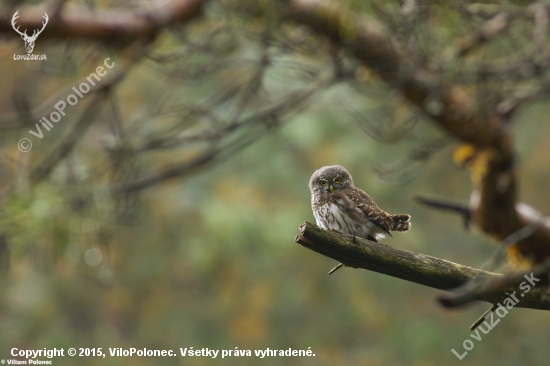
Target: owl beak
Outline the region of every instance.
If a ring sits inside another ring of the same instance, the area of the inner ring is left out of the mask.
[[[331,193],[333,193],[334,190],[334,186],[332,185],[331,184],[329,188]]]

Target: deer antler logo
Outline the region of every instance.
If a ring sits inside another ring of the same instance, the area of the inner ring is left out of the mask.
[[[16,19],[19,18],[17,10],[16,13],[13,15],[11,23],[13,28],[16,32],[20,34],[25,43],[25,47],[28,54],[32,53],[35,45],[35,42],[39,34],[43,31],[47,24],[49,19],[47,14],[45,13],[44,17],[45,21],[43,23],[42,29],[38,31],[34,29],[32,37],[26,34],[27,29],[23,32],[19,31],[19,25],[16,29]]]

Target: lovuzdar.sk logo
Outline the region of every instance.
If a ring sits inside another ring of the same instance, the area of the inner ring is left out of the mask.
[[[44,12],[44,20],[42,23],[42,28],[39,30],[33,30],[33,35],[29,36],[26,29],[23,33],[18,29],[21,27],[16,25],[16,20],[19,18],[18,11],[16,11],[12,18],[11,24],[14,30],[19,34],[20,34],[24,42],[27,55],[18,55],[14,54],[14,60],[46,60],[47,58],[45,54],[40,55],[36,55],[32,54],[35,44],[36,39],[42,32],[45,28],[47,24],[49,19],[48,15]]]

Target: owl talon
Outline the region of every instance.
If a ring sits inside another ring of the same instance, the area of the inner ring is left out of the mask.
[[[345,265],[341,263],[340,263],[332,269],[330,270],[328,274],[330,275],[342,267],[346,266]]]

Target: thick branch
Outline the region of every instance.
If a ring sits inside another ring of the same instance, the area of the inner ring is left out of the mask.
[[[472,221],[487,234],[502,241],[527,225],[538,225],[537,231],[508,248],[509,257],[518,265],[526,267],[541,263],[550,256],[550,220],[544,220],[531,208],[524,205],[517,205],[517,189],[513,142],[501,112],[496,109],[484,110],[476,103],[476,91],[446,82],[440,71],[432,71],[424,65],[412,63],[417,57],[412,57],[394,43],[390,31],[373,19],[360,21],[340,8],[330,8],[319,1],[303,0],[288,0],[287,18],[307,26],[317,33],[326,36],[333,43],[349,51],[362,63],[378,73],[380,78],[397,90],[407,99],[453,136],[466,143],[471,152],[464,162],[471,169],[474,188],[471,201]],[[428,106],[433,102],[440,107],[435,109]]]
[[[321,254],[339,261],[350,267],[366,269],[437,289],[448,291],[475,279],[500,280],[507,277],[500,274],[484,271],[426,255],[405,250],[379,243],[369,241],[356,237],[354,244],[352,236],[337,232],[324,230],[306,220],[300,227],[301,235],[296,236],[295,241],[305,247]],[[533,288],[522,297],[516,307],[550,310],[550,302],[543,301],[542,296],[550,296],[550,292],[547,287],[541,285]],[[497,303],[509,296],[505,293],[520,292],[517,286],[504,289],[497,293],[490,293],[474,300],[482,300],[491,303]]]
[[[91,11],[86,7],[72,4],[64,5],[60,10],[50,9],[57,15],[52,17],[40,37],[41,40],[45,38],[79,38],[100,40],[105,42],[122,41],[126,42],[153,38],[157,33],[165,27],[176,23],[191,20],[201,13],[202,7],[206,0],[173,0],[137,11],[115,9],[97,9]],[[50,10],[40,6],[21,9],[18,24],[22,29],[38,29],[42,27],[43,15]],[[14,37],[19,35],[13,31],[11,24],[12,14],[0,14],[0,34],[4,33]]]
[[[506,132],[502,130],[499,116],[492,118],[477,113],[475,104],[466,89],[458,86],[441,84],[441,74],[430,71],[421,65],[411,63],[411,57],[395,46],[390,33],[383,25],[373,19],[363,22],[356,19],[354,15],[338,9],[330,8],[317,1],[295,0],[289,2],[287,18],[308,26],[317,33],[326,36],[334,43],[351,51],[355,57],[365,65],[377,72],[383,80],[401,92],[403,96],[454,136],[465,142],[484,147],[497,145]],[[432,109],[429,101],[435,101],[441,108]]]

